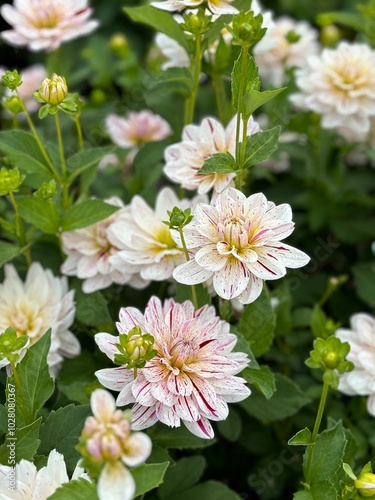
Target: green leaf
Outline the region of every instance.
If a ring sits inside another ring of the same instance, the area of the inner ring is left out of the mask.
[[[142,495],[147,492],[159,486],[163,481],[164,475],[169,465],[169,462],[165,462],[158,464],[145,464],[139,467],[132,469],[131,472],[133,476],[136,483],[136,490],[135,497]]]
[[[255,356],[258,357],[267,352],[271,345],[274,337],[275,321],[275,316],[267,291],[263,289],[262,293],[256,301],[247,305],[242,314],[238,326],[239,331],[241,332],[249,344]]]
[[[201,483],[179,494],[167,499],[170,500],[195,500],[199,499],[210,500],[241,500],[241,497],[235,492],[222,483],[217,481],[206,481],[208,482]]]
[[[224,153],[217,153],[213,155],[205,161],[203,165],[198,172],[198,174],[202,174],[217,173],[221,174],[232,173],[237,170],[237,166],[235,158],[228,152]]]
[[[237,342],[233,349],[233,352],[239,352],[246,353],[249,359],[249,365],[254,371],[254,369],[259,370],[260,368],[251,349],[249,344],[243,335],[239,332],[235,326],[231,325],[231,333],[234,333],[237,337]]]
[[[251,90],[247,91],[243,97],[243,105],[242,112],[245,116],[249,116],[253,114],[255,110],[278,95],[286,89],[286,87],[282,87],[284,88],[280,88],[273,90],[263,91],[263,92],[256,90]]]
[[[127,15],[135,22],[140,22],[149,26],[177,41],[181,46],[187,50],[189,50],[189,46],[186,38],[179,24],[174,20],[172,15],[168,12],[166,12],[151,6],[141,6],[139,7],[125,7],[124,10]]]
[[[99,162],[105,155],[109,154],[114,151],[115,147],[113,146],[106,147],[94,148],[87,150],[79,152],[72,156],[67,160],[67,169],[69,176],[67,181],[71,184],[73,180],[84,172],[91,167],[96,166]]]
[[[91,413],[90,405],[84,405],[76,406],[70,403],[69,405],[58,409],[57,411],[52,410],[47,419],[41,426],[40,433],[41,444],[37,452],[42,455],[48,455],[51,450],[55,449],[64,455],[68,471],[73,471],[80,457],[79,453],[75,449],[82,431],[85,420]]]
[[[166,472],[163,483],[158,490],[158,495],[160,499],[169,498],[178,495],[182,492],[198,483],[202,476],[206,465],[206,461],[203,456],[198,455],[196,456],[186,457],[177,461],[174,466],[170,466]]]
[[[193,301],[191,286],[185,285],[176,282],[176,289],[177,291],[175,297],[175,301],[181,303],[187,300]],[[195,289],[197,298],[198,307],[202,307],[210,303],[210,297],[206,287],[200,284],[195,285]]]
[[[310,472],[310,482],[315,483],[333,478],[338,470],[342,468],[343,458],[347,441],[345,435],[341,422],[338,422],[333,428],[324,431],[317,436]],[[308,449],[304,456],[303,466],[305,471],[307,464]]]
[[[262,421],[273,421],[282,420],[298,412],[300,408],[307,404],[311,401],[300,388],[300,387],[288,378],[275,372],[276,390],[272,397],[268,400],[259,392],[253,392],[251,396],[239,404],[244,407],[248,414]]]
[[[235,109],[237,110],[240,91],[240,86],[242,71],[243,60],[242,54],[243,54],[242,50],[240,54],[235,62],[231,76],[232,88],[232,103]],[[245,81],[248,85],[251,82],[253,82],[259,78],[258,71],[255,61],[253,57],[248,57],[247,59],[245,73]],[[243,95],[245,92],[245,86],[244,84]]]
[[[362,16],[354,12],[346,12],[339,11],[337,12],[327,12],[317,15],[317,23],[322,26],[326,26],[328,25],[337,23],[354,29],[358,31],[363,31],[365,27]]]
[[[148,434],[153,442],[164,448],[195,449],[207,447],[215,443],[215,439],[208,440],[200,438],[194,435],[183,426],[175,428],[171,428],[159,423],[148,429]]]
[[[62,225],[63,231],[69,231],[89,226],[95,223],[107,218],[119,209],[119,207],[108,204],[100,200],[94,199],[90,199],[74,206],[67,210],[64,215],[62,221]]]
[[[224,420],[217,423],[218,429],[221,435],[225,437],[228,441],[233,442],[237,441],[242,431],[242,422],[240,416],[236,411],[231,405],[230,410],[228,417]]]
[[[42,416],[40,418],[27,426],[19,428],[17,428],[13,435],[7,434],[4,444],[0,448],[0,463],[7,465],[15,465],[13,464],[9,464],[8,460],[10,457],[10,450],[9,446],[13,443],[16,451],[16,456],[17,464],[22,458],[31,462],[40,444],[39,434],[39,430],[42,420]]]
[[[26,426],[34,422],[39,411],[52,394],[54,389],[54,381],[50,375],[47,360],[47,356],[49,352],[51,340],[51,330],[49,329],[36,343],[30,346],[21,362],[17,366],[17,370],[22,390],[22,398],[18,391],[16,391],[17,421],[19,426]],[[7,393],[11,383],[15,387],[13,375],[9,380],[7,388]],[[24,412],[21,411],[22,402],[23,400]]]
[[[317,303],[313,308],[310,320],[311,322],[310,324],[312,332],[315,338],[326,338],[326,324],[328,319],[326,315],[319,305]]]
[[[298,492],[293,496],[293,500],[338,500],[338,493],[334,486],[331,482],[327,480],[328,481],[322,481],[314,484],[309,491],[302,491]]]
[[[308,446],[311,442],[311,431],[307,428],[305,426],[305,428],[297,432],[293,437],[288,440],[288,445],[297,446]]]
[[[274,153],[278,146],[279,137],[281,132],[281,127],[278,126],[268,130],[257,132],[257,133],[247,137],[246,142],[246,147],[244,168],[248,168],[266,159]]]
[[[76,312],[76,320],[88,326],[98,327],[97,326],[105,323],[112,322],[107,306],[107,302],[102,293],[98,291],[93,293],[87,294],[82,291],[82,284],[80,280],[74,279],[72,282],[72,286],[75,290]]]
[[[58,232],[60,223],[60,217],[58,212],[52,202],[30,196],[16,198],[20,214],[24,220],[33,225],[47,234],[55,234]]]
[[[362,301],[371,307],[375,307],[375,262],[368,262],[357,264],[351,268],[354,276],[354,283],[357,295]]]
[[[191,94],[194,86],[194,81],[192,76],[190,72],[187,68],[168,68],[155,78],[150,86],[149,91],[154,93],[157,92],[163,93],[168,92],[174,92],[179,93],[188,98]]]
[[[22,249],[17,245],[10,243],[1,241],[0,244],[0,267],[7,262],[12,260],[18,255],[22,252]]]
[[[254,384],[263,394],[267,399],[271,398],[273,394],[276,389],[275,382],[275,377],[268,367],[263,365],[264,366],[260,366],[260,369],[255,369],[251,367],[245,369],[242,373],[242,375],[249,384]]]
[[[64,484],[56,490],[53,494],[48,497],[48,500],[88,500],[86,499],[95,500],[99,500],[97,492],[97,488],[95,484],[88,481],[86,479],[80,478],[81,479],[74,480]]]

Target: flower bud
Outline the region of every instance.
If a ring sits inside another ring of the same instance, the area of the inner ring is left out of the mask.
[[[111,37],[110,42],[110,47],[112,51],[116,56],[120,58],[124,58],[128,56],[130,52],[130,50],[128,40],[122,33],[116,33]]]
[[[34,93],[34,97],[41,102],[44,102],[51,105],[55,106],[62,103],[66,97],[68,93],[68,89],[65,78],[57,75],[53,74],[51,79],[47,78],[43,81],[39,91]]]
[[[180,24],[181,29],[189,33],[195,34],[195,35],[204,33],[210,28],[212,24],[211,22],[212,16],[206,14],[203,10],[200,10],[196,13],[187,13],[183,15],[184,22]]]
[[[227,29],[233,36],[233,44],[249,47],[253,46],[261,40],[266,32],[266,28],[262,28],[263,17],[260,13],[255,17],[253,11],[246,12],[241,12],[233,17],[232,26],[226,25]]]
[[[51,181],[43,183],[42,185],[34,194],[35,197],[41,199],[46,200],[50,200],[56,193],[56,183],[54,179],[51,180]]]
[[[136,326],[127,333],[129,334],[121,334],[119,338],[120,340],[120,344],[115,344],[121,354],[115,354],[114,360],[116,364],[125,365],[130,369],[137,368],[143,368],[148,360],[152,359],[157,353],[157,351],[153,349],[154,339],[152,335],[148,334],[143,334],[140,326]]]
[[[365,472],[360,474],[358,478],[354,482],[355,486],[359,492],[363,497],[375,497],[375,474],[369,472]]]
[[[172,229],[177,229],[182,228],[191,222],[193,218],[191,214],[191,209],[189,208],[183,210],[175,206],[171,211],[167,211],[168,215],[169,215],[170,219],[169,221],[162,221]]]
[[[9,111],[15,115],[23,111],[23,109],[20,98],[15,95],[13,96],[5,97],[2,101],[3,108]]]
[[[3,167],[0,171],[0,196],[8,194],[10,192],[17,192],[20,186],[24,180],[25,176],[20,174],[18,168],[10,169]]]
[[[29,341],[28,335],[25,335],[18,337],[15,328],[9,327],[4,333],[0,334],[0,360],[6,358],[9,362],[14,363],[19,357],[19,352]]]
[[[296,31],[291,30],[285,35],[285,39],[291,44],[297,43],[300,39],[301,37],[302,36],[295,32]]]
[[[18,74],[17,70],[13,70],[15,71],[7,71],[3,77],[2,78],[2,83],[8,88],[13,91],[17,89],[22,83],[22,76]]]

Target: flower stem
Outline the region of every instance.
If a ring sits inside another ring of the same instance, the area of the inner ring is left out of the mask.
[[[13,192],[9,191],[9,195],[15,214],[16,234],[19,239],[20,246],[23,247],[27,244],[26,237],[24,226],[21,218],[16,200]],[[32,261],[29,247],[23,251],[28,265],[30,265]]]
[[[191,260],[187,249],[186,242],[184,236],[182,227],[178,228],[181,239],[182,247],[183,248],[186,259],[187,261]],[[191,290],[193,303],[196,309],[200,308],[199,307],[197,295],[195,285],[191,285]]]
[[[307,483],[310,483],[310,478],[312,462],[313,456],[316,440],[323,415],[327,397],[329,388],[329,384],[324,381],[321,397],[317,414],[310,443],[308,450],[307,464],[305,476]]]
[[[241,75],[239,89],[237,109],[236,133],[236,158],[238,162],[240,158],[240,149],[239,145],[240,141],[240,133],[241,113],[243,98],[245,83],[248,54],[249,46],[242,46],[242,58]]]
[[[22,389],[18,373],[14,362],[10,363],[15,384],[18,396],[20,406],[26,425],[28,422],[28,418],[24,404],[23,400]]]
[[[63,177],[62,181],[63,197],[63,204],[64,208],[67,208],[69,204],[68,181],[67,183],[67,169],[64,152],[60,123],[58,113],[57,111],[55,114],[55,122],[58,141],[59,152],[61,164],[62,177]]]
[[[184,121],[185,125],[192,123],[194,119],[194,112],[197,93],[199,85],[199,78],[201,70],[202,48],[202,41],[203,37],[202,34],[197,34],[195,41],[195,54],[192,66],[193,80],[194,81],[191,96],[186,100],[185,105],[185,112]]]
[[[212,82],[215,93],[217,107],[219,118],[221,122],[224,126],[228,123],[228,111],[229,105],[223,78],[221,74],[215,72],[212,77]]]
[[[16,90],[17,94],[19,98],[22,108],[31,131],[44,158],[47,164],[54,176],[57,181],[61,184],[61,179],[54,166],[45,148],[42,143],[33,123],[31,118],[21,97],[17,89]]]
[[[79,151],[83,151],[84,149],[84,145],[83,138],[82,129],[79,116],[77,112],[74,116],[76,127],[78,139],[78,147]]]

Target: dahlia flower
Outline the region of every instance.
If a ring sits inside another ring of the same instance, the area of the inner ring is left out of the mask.
[[[22,356],[27,348],[38,340],[50,327],[52,330],[51,345],[47,360],[51,375],[55,376],[59,370],[63,357],[74,357],[80,353],[80,345],[77,339],[69,329],[73,322],[75,314],[74,291],[69,291],[66,277],[55,277],[50,270],[44,269],[39,263],[35,262],[30,265],[24,284],[20,279],[14,266],[10,264],[4,266],[5,280],[0,286],[0,332],[4,331],[9,327],[13,327],[19,336],[27,335],[30,341],[23,349]],[[9,363],[7,359],[2,359],[0,363],[1,368]]]
[[[252,302],[260,295],[264,280],[273,280],[283,277],[286,273],[286,267],[298,268],[308,263],[310,259],[305,253],[281,242],[294,231],[291,208],[288,204],[276,205],[268,201],[262,193],[255,194],[247,198],[241,191],[229,188],[218,196],[213,205],[199,204],[195,208],[193,221],[183,229],[187,247],[192,250],[192,259],[175,269],[173,276],[178,282],[191,285],[203,282],[212,277],[214,290],[221,298],[230,300],[236,297],[242,305]],[[173,236],[177,244],[181,243],[179,235],[173,230]]]
[[[131,281],[131,285],[136,288],[142,288],[148,284],[137,275],[137,269],[123,266],[119,268],[115,268],[111,263],[111,256],[119,252],[121,248],[116,245],[110,238],[110,229],[112,225],[116,223],[123,214],[129,211],[118,197],[113,197],[106,200],[107,203],[121,208],[109,217],[90,226],[84,228],[62,233],[62,248],[67,257],[61,268],[61,272],[69,276],[76,276],[83,280],[82,288],[85,293],[91,293],[95,291],[109,287],[112,283],[121,284],[125,284]]]
[[[350,396],[358,395],[369,396],[367,400],[367,410],[373,416],[375,416],[375,386],[374,382],[375,378],[375,318],[369,314],[361,313],[351,315],[350,322],[351,329],[339,328],[335,334],[341,341],[350,343],[350,351],[346,359],[353,362],[355,366],[354,370],[340,376],[340,381],[338,389],[343,393]]]
[[[174,11],[181,11],[185,9],[193,9],[199,7],[201,4],[206,3],[209,10],[214,14],[220,15],[221,14],[233,14],[239,11],[234,7],[231,4],[233,0],[166,0],[162,1],[152,2],[151,5],[160,9],[173,12]]]
[[[132,427],[137,430],[149,427],[159,421],[171,427],[178,427],[182,422],[192,433],[202,438],[212,438],[214,434],[209,420],[217,421],[226,419],[228,415],[228,402],[237,402],[246,398],[250,393],[243,378],[234,376],[247,366],[248,359],[245,353],[232,353],[237,340],[236,336],[229,333],[229,324],[217,317],[213,306],[205,306],[196,311],[190,300],[180,304],[171,299],[166,300],[164,304],[156,297],[152,297],[146,307],[144,315],[137,309],[130,307],[121,309],[117,327],[120,334],[127,333],[136,326],[154,337],[154,348],[157,352],[156,356],[147,362],[144,368],[137,369],[136,379],[132,371],[123,366],[96,371],[96,375],[101,383],[111,390],[120,391],[116,403],[119,407],[135,402],[132,411]],[[100,349],[113,361],[118,349],[119,338],[105,333],[99,333],[94,337]]]
[[[187,125],[182,132],[182,142],[168,146],[165,151],[165,163],[164,172],[166,176],[186,189],[191,190],[197,189],[200,194],[209,192],[212,188],[215,193],[220,193],[231,184],[235,174],[199,174],[197,173],[207,159],[214,154],[228,152],[235,156],[236,138],[236,117],[234,117],[229,124],[226,129],[215,118],[204,118],[200,125]],[[252,135],[260,130],[259,125],[251,118],[249,119],[247,134]]]
[[[121,148],[136,148],[149,142],[161,141],[173,133],[169,125],[161,116],[153,114],[152,111],[144,110],[140,112],[131,112],[124,118],[114,114],[110,114],[106,119],[106,129],[112,141]]]
[[[296,82],[301,92],[291,96],[292,102],[299,107],[316,112],[322,116],[321,127],[336,130],[345,129],[350,130],[357,134],[369,132],[371,123],[371,117],[375,115],[375,52],[365,44],[341,42],[336,49],[324,49],[320,56],[308,56],[306,62],[306,66],[296,71]]]
[[[16,46],[26,46],[32,51],[38,51],[45,50],[52,51],[59,47],[62,43],[90,33],[98,27],[98,20],[88,20],[92,13],[92,9],[88,5],[88,0],[14,0],[14,6],[6,4],[1,7],[0,12],[3,17],[14,29],[1,32],[1,36],[8,44]]]
[[[130,420],[124,412],[116,409],[115,400],[110,393],[102,389],[97,389],[92,393],[90,403],[94,415],[87,418],[85,422],[79,447],[82,454],[94,462],[105,463],[98,480],[98,495],[100,500],[110,499],[115,500],[133,500],[136,489],[135,482],[132,475],[125,466],[134,467],[138,466],[145,462],[151,453],[152,445],[151,439],[143,432],[132,433]]]
[[[46,466],[38,470],[34,463],[28,461],[23,459],[13,468],[4,465],[0,465],[0,492],[0,498],[6,500],[46,500],[62,485],[69,482],[66,466],[63,455],[54,449],[50,452]],[[81,478],[90,481],[88,476],[83,469],[77,466],[74,471],[71,480],[73,480]],[[15,490],[11,489],[10,479],[13,475],[15,478]]]
[[[110,264],[115,268],[119,270],[126,268],[131,270],[135,266],[143,280],[153,280],[160,281],[170,278],[175,267],[185,261],[184,251],[181,246],[177,246],[171,235],[170,228],[162,221],[169,221],[169,216],[167,211],[171,211],[176,206],[183,209],[192,208],[200,201],[207,201],[207,198],[197,197],[191,200],[185,199],[179,200],[171,188],[166,187],[159,192],[155,205],[155,210],[151,209],[141,197],[137,195],[133,197],[128,210],[120,214],[116,221],[108,230],[110,240],[121,250],[115,253],[109,260]]]
[[[21,86],[17,89],[19,94],[21,98],[24,102],[26,108],[29,113],[34,113],[39,109],[40,105],[33,97],[34,92],[39,88],[42,82],[47,76],[46,68],[40,64],[36,64],[29,67],[22,71],[22,82]],[[7,96],[17,95],[15,91],[11,92],[8,88],[5,93],[6,97]]]
[[[306,61],[306,55],[317,54],[319,46],[317,41],[318,35],[317,31],[310,26],[307,22],[298,22],[288,17],[283,17],[275,21],[272,29],[266,33],[265,37],[256,46],[254,50],[254,56],[262,79],[276,87],[281,86],[285,81],[285,70],[294,67],[303,67]],[[263,45],[265,43],[270,45],[269,50],[264,50]]]

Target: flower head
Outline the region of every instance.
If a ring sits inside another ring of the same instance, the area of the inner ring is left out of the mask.
[[[38,470],[34,463],[28,461],[23,459],[13,468],[15,479],[15,490],[10,490],[9,485],[9,481],[12,476],[12,468],[4,465],[0,465],[0,492],[3,492],[2,498],[18,500],[46,500],[61,486],[69,481],[66,466],[63,455],[54,449],[49,454],[46,466]],[[72,480],[81,478],[90,481],[88,475],[78,465],[72,475]]]
[[[181,11],[185,9],[193,9],[205,3],[206,3],[209,10],[214,14],[233,14],[239,11],[233,6],[231,4],[233,0],[166,0],[164,1],[157,1],[152,3],[153,6],[167,11]]]
[[[213,438],[213,431],[209,420],[224,420],[228,414],[228,402],[243,401],[251,392],[245,385],[245,380],[235,376],[248,365],[247,354],[232,352],[237,340],[236,336],[229,333],[229,324],[216,317],[214,307],[205,306],[196,311],[190,300],[180,304],[169,298],[163,305],[157,297],[152,297],[146,307],[144,315],[137,309],[130,307],[121,309],[117,327],[120,333],[128,333],[135,325],[154,337],[154,348],[157,352],[156,356],[147,362],[144,368],[138,369],[135,380],[132,372],[124,366],[100,370],[96,374],[99,380],[105,387],[120,392],[116,402],[118,406],[135,403],[132,412],[133,429],[144,429],[159,421],[171,427],[180,426],[181,421],[194,434],[203,438]],[[106,333],[98,333],[95,338],[99,348],[113,361],[118,351],[118,338]]]
[[[351,316],[350,321],[351,329],[347,329],[341,328],[337,330],[336,335],[341,341],[345,341],[349,343],[351,348],[347,359],[355,364],[355,369],[349,373],[345,373],[341,375],[338,389],[345,394],[352,396],[357,395],[369,396],[367,400],[367,409],[370,414],[375,416],[375,388],[374,384],[375,368],[375,318],[369,314],[359,313]]]
[[[185,209],[194,207],[198,201],[206,200],[206,198],[198,197],[191,199],[179,200],[174,192],[168,187],[162,189],[157,197],[154,210],[150,208],[140,195],[134,196],[127,211],[122,213],[117,220],[109,229],[110,238],[121,250],[110,258],[110,264],[117,269],[132,268],[136,266],[143,280],[153,280],[160,281],[170,278],[175,267],[183,262],[185,258],[182,247],[177,245],[171,235],[171,229],[163,222],[169,219],[168,211],[172,211],[175,206]]]
[[[173,276],[179,283],[190,284],[202,283],[213,276],[213,286],[217,294],[224,299],[236,298],[243,304],[253,302],[261,293],[263,280],[273,280],[283,277],[286,273],[286,267],[297,268],[307,264],[310,259],[306,254],[286,244],[280,242],[293,232],[292,211],[288,204],[279,205],[269,202],[262,193],[255,194],[247,198],[241,191],[229,188],[218,196],[213,205],[198,204],[194,212],[194,220],[183,230],[187,247],[193,250],[192,259],[174,270]],[[173,233],[174,240],[179,243],[179,234]]]
[[[306,61],[306,57],[317,53],[319,48],[318,41],[318,32],[314,29],[306,22],[298,22],[288,17],[281,17],[275,23],[273,29],[266,33],[265,38],[255,47],[254,54],[261,78],[270,83],[275,87],[280,86],[285,82],[285,73],[287,69],[294,67],[303,67]],[[269,49],[265,51],[262,46],[264,43],[270,45]]]
[[[68,256],[61,268],[61,272],[69,276],[76,276],[83,280],[82,288],[85,293],[89,293],[109,287],[112,283],[123,284],[128,283],[131,279],[131,285],[136,288],[142,288],[147,285],[147,282],[140,278],[137,273],[137,269],[123,266],[117,270],[111,263],[111,256],[116,254],[122,249],[110,237],[109,232],[112,225],[125,213],[129,211],[118,197],[113,197],[106,200],[107,203],[122,208],[109,217],[105,219],[87,227],[63,233],[62,238],[63,251]]]
[[[93,10],[88,5],[88,0],[14,0],[14,6],[7,4],[3,5],[0,10],[2,16],[14,29],[1,32],[1,36],[8,44],[16,46],[26,46],[32,51],[46,50],[51,51],[56,49],[64,42],[90,33],[98,27],[98,21],[89,19]]]
[[[74,320],[75,308],[73,299],[75,291],[68,291],[67,279],[55,277],[50,270],[46,270],[38,263],[34,262],[29,269],[24,284],[20,279],[13,265],[5,265],[5,280],[0,286],[0,331],[4,331],[9,327],[15,328],[18,336],[28,335],[29,343],[23,348],[23,352],[45,334],[48,329],[52,328],[52,337],[51,347],[47,359],[51,374],[56,374],[64,357],[72,357],[78,355],[80,351],[80,346],[77,339],[69,329]],[[0,363],[0,367],[8,365],[8,359],[3,359]]]
[[[156,141],[162,140],[171,135],[172,131],[168,123],[161,117],[147,110],[139,112],[131,112],[124,118],[114,114],[109,115],[106,120],[106,128],[112,141],[121,148],[137,148],[146,143]]]
[[[54,106],[61,104],[64,100],[68,93],[68,89],[65,78],[57,75],[58,74],[53,74],[51,79],[47,78],[44,79],[39,90],[40,91],[35,92],[35,97],[46,103],[50,104]]]
[[[235,174],[199,174],[198,172],[208,158],[216,153],[223,153],[228,152],[235,156],[236,133],[236,118],[234,117],[229,124],[226,129],[215,118],[205,118],[200,125],[189,125],[184,128],[181,142],[167,147],[165,151],[165,158],[166,164],[164,168],[165,175],[174,182],[179,183],[184,189],[193,190],[197,189],[199,193],[206,193],[213,189],[215,193],[219,193],[229,186]],[[258,124],[251,118],[249,119],[247,134],[252,135],[260,130]]]
[[[131,474],[125,466],[134,467],[144,463],[151,453],[152,445],[151,439],[145,434],[140,432],[132,433],[130,414],[117,410],[113,396],[108,392],[102,389],[96,389],[91,396],[91,407],[94,415],[86,419],[79,444],[77,448],[85,458],[95,463],[104,463],[98,482],[98,493],[100,500],[108,498],[112,500],[130,500],[134,498],[135,489],[135,483]]]
[[[371,117],[375,115],[375,52],[365,44],[341,42],[336,49],[324,49],[320,56],[308,56],[306,62],[306,66],[296,71],[296,82],[301,92],[291,96],[292,102],[302,108],[313,111],[321,115],[323,128],[352,131],[357,134],[369,132],[371,123]]]

